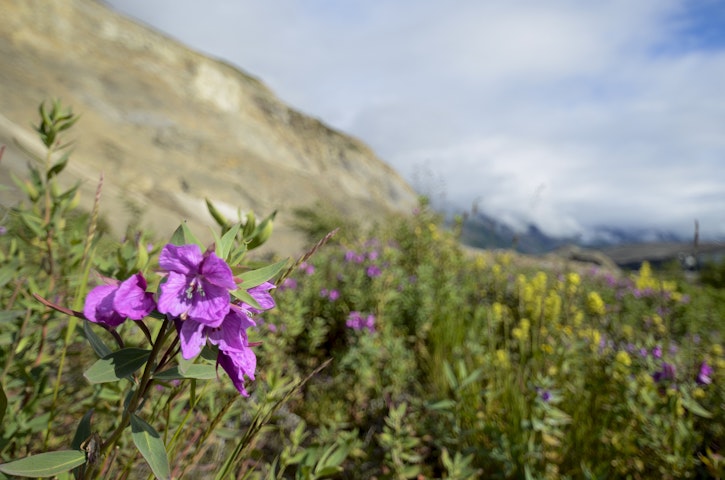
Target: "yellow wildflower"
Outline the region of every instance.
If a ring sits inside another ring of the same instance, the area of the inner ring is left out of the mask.
[[[579,274],[575,272],[570,272],[567,276],[567,293],[570,295],[574,295],[576,292],[581,282],[581,278]]]
[[[588,293],[587,300],[587,306],[588,310],[591,314],[596,315],[602,316],[606,313],[606,309],[605,304],[600,295],[597,292],[593,291]]]
[[[498,349],[496,352],[496,363],[500,366],[509,366],[510,360],[509,361],[509,356],[507,351],[503,349]]]
[[[616,355],[616,361],[625,366],[628,367],[631,365],[631,359],[629,355],[626,351],[622,350],[620,350]]]
[[[544,309],[546,318],[551,321],[554,322],[558,320],[561,313],[561,308],[562,302],[560,297],[555,290],[551,290],[547,296],[545,300],[545,305]]]

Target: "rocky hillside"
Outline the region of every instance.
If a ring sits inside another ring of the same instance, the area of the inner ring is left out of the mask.
[[[253,210],[260,217],[278,208],[278,227],[272,248],[287,255],[301,248],[301,238],[289,229],[292,209],[320,202],[334,206],[345,215],[369,218],[385,211],[411,211],[416,197],[411,188],[364,144],[288,107],[257,79],[225,63],[201,55],[171,39],[114,12],[101,3],[91,0],[3,0],[0,28],[0,143],[9,147],[0,166],[0,184],[10,184],[8,171],[24,172],[26,160],[14,145],[14,140],[37,149],[31,124],[37,121],[37,105],[44,99],[59,98],[83,116],[74,129],[77,143],[68,171],[84,182],[83,199],[89,205],[100,173],[105,177],[101,212],[120,232],[142,210],[142,224],[160,235],[169,235],[181,220],[188,220],[198,232],[212,223],[202,200],[209,197],[234,219],[238,210]],[[3,203],[13,201],[6,191]]]

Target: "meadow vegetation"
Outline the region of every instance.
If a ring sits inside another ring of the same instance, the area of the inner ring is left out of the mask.
[[[725,473],[725,353],[723,346],[725,299],[721,285],[698,283],[670,271],[666,276],[644,264],[638,272],[605,271],[573,263],[549,270],[520,266],[509,251],[485,255],[462,250],[456,234],[424,202],[409,216],[383,217],[365,228],[317,208],[298,210],[299,225],[316,244],[308,255],[286,262],[246,254],[268,237],[273,215],[258,223],[252,215],[233,223],[208,206],[221,229],[211,250],[243,282],[225,298],[251,316],[242,338],[256,356],[256,376],[228,366],[235,352],[213,332],[229,323],[203,327],[205,347],[181,332],[189,318],[160,300],[171,281],[169,253],[198,242],[183,226],[168,242],[131,229],[120,242],[103,229],[96,212],[78,212],[76,187],[63,192],[54,181],[69,159],[58,140],[77,118],[57,104],[40,110],[39,134],[49,154],[31,165],[27,179],[15,179],[28,198],[5,212],[0,240],[0,477],[115,478],[401,479],[722,478]],[[149,283],[133,283],[154,298],[155,309],[117,325],[90,321],[87,304],[101,276],[125,283],[139,273]],[[273,308],[256,289],[273,281]]]

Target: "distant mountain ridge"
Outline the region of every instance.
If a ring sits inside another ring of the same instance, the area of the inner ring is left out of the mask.
[[[570,254],[572,246],[599,251],[620,267],[629,268],[637,268],[644,260],[657,264],[663,264],[675,260],[679,261],[685,266],[711,258],[725,258],[725,242],[710,241],[694,243],[694,237],[686,238],[671,232],[641,228],[640,229],[602,226],[593,229],[585,236],[557,237],[548,235],[535,225],[529,224],[525,230],[516,229],[484,213],[467,214],[461,226],[461,243],[471,247],[481,249],[513,249],[523,254],[538,255],[559,251]]]
[[[604,248],[627,244],[658,243],[684,243],[691,242],[692,238],[685,238],[675,233],[661,230],[645,228],[631,228],[608,226],[595,227],[587,231],[585,235],[567,236],[554,236],[546,234],[535,224],[529,223],[523,231],[484,213],[478,212],[472,215],[466,214],[462,231],[462,241],[468,245],[480,248],[512,248],[524,253],[535,254],[544,253],[566,245],[572,244],[584,247],[597,248]]]
[[[373,219],[382,212],[411,212],[418,200],[414,191],[396,172],[377,157],[365,144],[287,106],[257,79],[224,62],[208,58],[155,31],[118,14],[94,0],[4,0],[0,32],[0,143],[9,147],[0,165],[0,183],[10,185],[9,172],[24,174],[26,160],[14,146],[16,140],[28,148],[38,150],[30,124],[37,121],[37,106],[42,100],[58,98],[82,116],[71,135],[78,142],[69,167],[70,177],[83,180],[83,200],[89,206],[101,171],[105,176],[101,211],[119,231],[134,220],[162,235],[168,234],[184,219],[203,235],[213,223],[203,203],[207,196],[229,217],[235,218],[239,209],[252,210],[260,217],[279,209],[272,247],[283,254],[298,251],[304,239],[289,227],[292,209],[322,203],[349,217]],[[12,193],[3,192],[3,202],[13,202]]]

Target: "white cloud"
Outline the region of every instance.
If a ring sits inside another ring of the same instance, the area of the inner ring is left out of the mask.
[[[516,0],[509,2],[462,0],[453,2],[405,1],[330,2],[325,0],[264,2],[230,1],[113,0],[109,2],[199,49],[231,61],[268,83],[285,101],[364,140],[411,182],[421,169],[430,169],[437,182],[445,186],[447,201],[467,208],[477,199],[493,213],[539,222],[544,231],[565,232],[605,223],[662,227],[690,233],[694,217],[700,218],[703,233],[725,234],[725,170],[721,168],[725,154],[725,98],[721,86],[725,73],[725,48],[695,48],[691,38],[684,42],[679,34],[695,17],[686,15],[693,4],[684,0],[613,0],[601,2]]]

